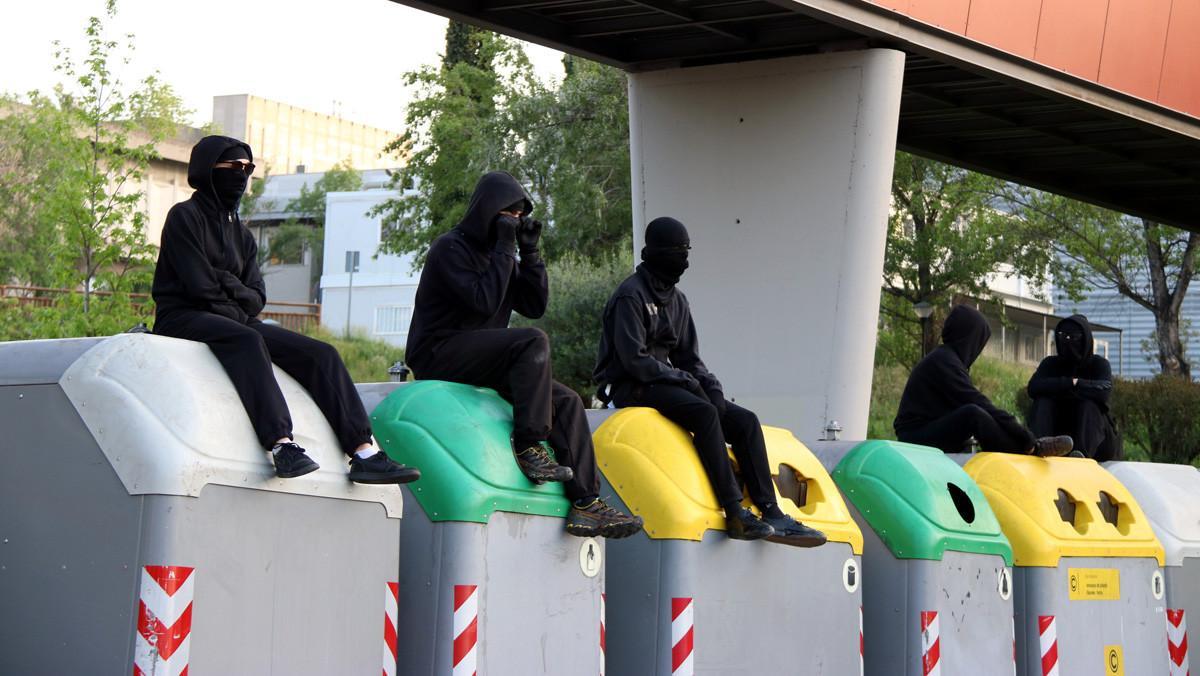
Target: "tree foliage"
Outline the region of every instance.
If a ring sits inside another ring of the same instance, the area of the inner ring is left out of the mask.
[[[892,330],[880,339],[879,348],[883,361],[912,365],[921,355],[921,342],[904,336],[920,336],[919,323],[912,306],[923,301],[935,306],[935,314],[928,327],[935,327],[956,295],[987,299],[993,296],[987,283],[991,276],[1014,271],[1038,286],[1046,282],[1052,252],[1046,241],[1027,238],[1020,227],[1020,220],[1004,210],[995,196],[1004,184],[997,179],[899,151],[896,156],[892,187],[893,208],[889,220],[885,259],[881,315]],[[929,350],[935,345],[934,330],[927,330],[921,338]]]
[[[129,87],[121,80],[119,71],[130,62],[133,45],[132,35],[120,41],[109,38],[103,20],[116,17],[116,1],[108,0],[104,17],[90,17],[85,30],[87,51],[79,60],[62,44],[55,42],[55,71],[64,79],[48,94],[32,91],[23,103],[9,97],[6,128],[17,132],[5,145],[4,207],[0,224],[0,250],[8,252],[2,277],[26,283],[38,283],[81,291],[78,307],[70,296],[61,302],[63,312],[81,313],[81,317],[62,323],[63,329],[88,335],[107,330],[104,317],[90,318],[94,311],[130,306],[120,295],[148,289],[153,270],[154,248],[146,241],[143,185],[158,143],[176,134],[187,113],[171,87],[152,75]],[[104,290],[116,293],[96,308],[92,291]],[[13,256],[13,250],[31,244],[30,251]]]
[[[491,170],[508,170],[529,189],[537,204],[534,215],[545,223],[543,251],[549,261],[570,254],[604,260],[629,239],[631,209],[625,76],[615,69],[569,57],[564,61],[566,77],[554,87],[538,82],[519,43],[481,30],[452,23],[447,32],[447,52],[440,67],[427,67],[407,75],[407,82],[418,87],[418,95],[407,111],[404,134],[387,149],[410,157],[407,166],[393,175],[393,187],[413,186],[416,192],[390,201],[372,211],[396,225],[380,248],[387,253],[414,253],[419,267],[432,240],[460,221],[479,175]]]
[[[1187,359],[1184,323],[1181,314],[1184,299],[1196,270],[1197,249],[1200,244],[1200,233],[1183,231],[1147,220],[1136,218],[1060,196],[1009,184],[998,195],[1022,221],[1022,228],[1029,238],[1052,242],[1056,254],[1054,272],[1057,286],[1065,290],[1071,298],[1079,300],[1086,289],[1114,291],[1153,313],[1156,327],[1153,343],[1162,374],[1190,378],[1190,364]]]

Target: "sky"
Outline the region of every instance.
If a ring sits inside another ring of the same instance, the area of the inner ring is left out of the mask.
[[[213,95],[251,94],[397,131],[402,127],[404,107],[411,95],[402,82],[402,73],[437,62],[444,46],[445,19],[386,0],[118,0],[118,16],[105,24],[113,39],[133,32],[135,49],[130,65],[123,67],[121,78],[129,84],[157,70],[192,110],[195,125],[211,121]],[[58,0],[43,2],[6,2],[0,12],[0,91],[15,94],[52,87],[61,77],[53,71],[53,40],[61,40],[80,59],[87,48],[84,33],[88,17],[104,15],[104,0]],[[534,45],[525,46],[539,76],[546,80],[559,77],[561,53]]]

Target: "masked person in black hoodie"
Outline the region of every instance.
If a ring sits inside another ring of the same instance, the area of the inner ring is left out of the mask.
[[[174,205],[166,217],[152,290],[156,305],[155,334],[206,343],[224,368],[239,395],[262,446],[271,451],[276,474],[283,478],[302,476],[320,468],[292,438],[292,419],[272,369],[272,362],[294,378],[309,392],[337,435],[343,451],[350,456],[350,480],[361,483],[405,483],[419,478],[419,471],[393,462],[373,445],[369,420],[340,356],[332,346],[257,319],[266,301],[265,285],[257,263],[258,247],[252,234],[241,223],[236,210],[254,167],[250,145],[224,136],[206,136],[192,148],[187,179],[195,191],[190,199]]]
[[[968,439],[974,436],[983,451],[1024,454],[1035,453],[1040,456],[1062,456],[1072,451],[1072,440],[1067,436],[1037,438],[1011,414],[996,407],[973,384],[969,375],[970,367],[982,352],[991,335],[990,327],[981,313],[966,304],[953,307],[943,326],[942,345],[930,352],[913,370],[904,389],[893,427],[899,441],[935,447],[949,453],[965,452]]]
[[[405,355],[417,378],[451,381],[492,388],[513,404],[513,451],[519,467],[532,482],[560,481],[572,505],[565,525],[568,533],[580,536],[628,537],[642,528],[642,519],[620,513],[599,500],[599,485],[594,450],[582,400],[572,389],[552,380],[548,335],[536,328],[507,328],[513,310],[529,318],[541,318],[548,303],[548,279],[538,248],[542,224],[530,217],[533,202],[523,187],[507,172],[490,172],[479,179],[462,222],[432,243],[419,283]],[[545,442],[554,450],[558,463],[545,451]]]
[[[1074,315],[1059,322],[1055,329],[1056,355],[1044,358],[1028,384],[1028,393],[1033,402],[1030,426],[1034,433],[1042,435],[1069,434],[1074,439],[1076,451],[1099,461],[1118,460],[1122,456],[1120,441],[1109,413],[1108,403],[1113,387],[1111,368],[1107,359],[1094,354],[1094,344],[1090,325],[1083,315]]]
[[[651,221],[647,227],[641,263],[635,273],[622,282],[606,304],[594,378],[600,385],[602,399],[610,396],[616,407],[648,406],[694,435],[694,445],[726,518],[728,537],[744,540],[766,539],[796,546],[811,547],[826,543],[825,535],[798,522],[782,512],[776,501],[764,437],[756,414],[725,399],[722,386],[700,358],[696,331],[687,298],[676,286],[687,267],[691,240],[683,223],[664,216]],[[742,491],[728,454],[727,439],[731,444],[752,502],[763,512],[761,519],[742,505]]]

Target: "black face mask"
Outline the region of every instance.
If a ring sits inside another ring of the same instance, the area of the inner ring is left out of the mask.
[[[679,282],[684,272],[689,267],[688,258],[688,249],[683,247],[652,247],[648,246],[643,249],[642,258],[647,269],[656,277],[663,281],[673,285]]]
[[[216,198],[224,208],[231,211],[236,209],[239,201],[246,189],[248,182],[248,177],[243,170],[236,169],[212,169],[212,183]]]
[[[1086,347],[1084,344],[1084,335],[1082,331],[1076,327],[1073,326],[1056,332],[1056,345],[1059,351],[1059,354],[1073,362],[1079,362],[1084,359],[1086,352]]]

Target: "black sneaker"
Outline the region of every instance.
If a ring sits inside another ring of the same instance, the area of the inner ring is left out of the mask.
[[[1034,454],[1040,457],[1060,457],[1069,454],[1073,449],[1073,441],[1072,437],[1064,435],[1052,436],[1038,438],[1035,443]]]
[[[755,540],[772,537],[775,532],[771,525],[761,519],[746,508],[739,506],[733,514],[726,517],[728,535],[731,539],[744,540]]]
[[[513,450],[519,467],[524,475],[532,482],[539,485],[547,481],[556,482],[563,482],[571,480],[574,475],[571,468],[560,465],[552,459],[546,449],[540,444],[533,444],[520,451]]]
[[[769,541],[799,547],[816,547],[824,544],[828,541],[826,535],[820,531],[807,526],[786,515],[774,518],[768,517],[762,519],[774,529],[775,533],[765,539]]]
[[[271,452],[277,477],[282,478],[294,478],[308,474],[319,469],[319,465],[307,455],[305,449],[291,441],[275,444]]]
[[[643,521],[642,517],[627,515],[609,506],[597,497],[587,506],[581,508],[572,503],[566,522],[566,529],[569,534],[581,537],[594,537],[599,536],[612,539],[624,538],[633,535],[642,529]]]
[[[417,468],[409,467],[393,461],[383,451],[378,451],[365,459],[352,454],[349,463],[350,468],[349,479],[354,482],[364,484],[400,484],[412,482],[420,478],[420,472]]]

